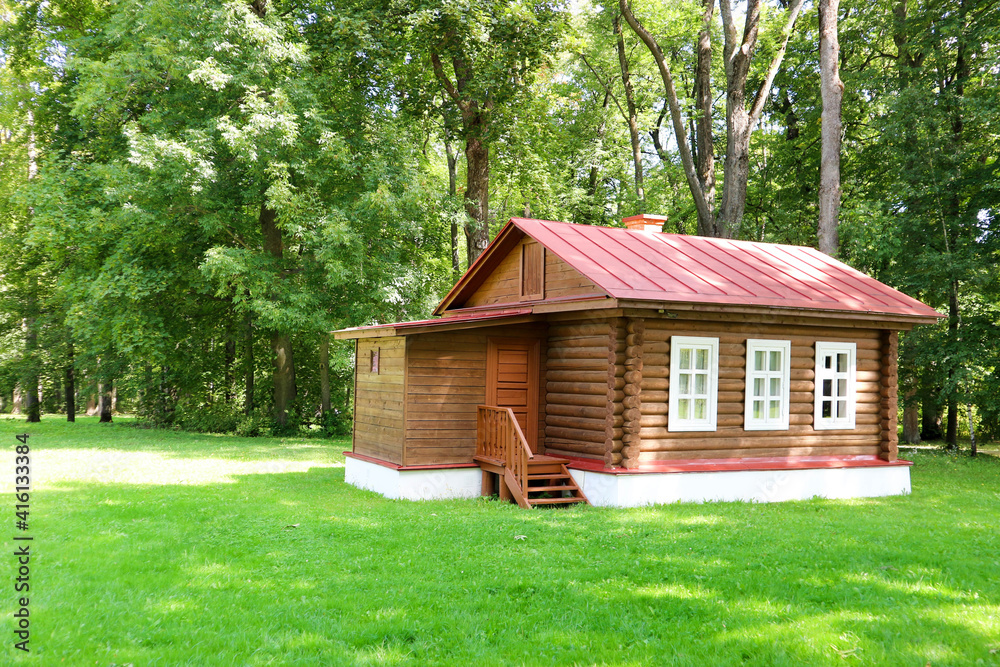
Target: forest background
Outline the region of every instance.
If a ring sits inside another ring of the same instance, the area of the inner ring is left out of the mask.
[[[0,0],[0,411],[27,415],[134,412],[149,424],[249,435],[301,431],[343,434],[350,426],[353,347],[330,342],[329,331],[344,327],[424,317],[511,215],[613,226],[636,212],[664,215],[666,231],[815,246],[940,310],[947,318],[901,336],[900,383],[906,439],[956,439],[972,425],[980,439],[1000,437],[1000,284],[996,265],[1000,227],[1000,2],[979,0],[746,0],[637,0],[633,5],[486,0],[273,0],[197,3],[180,0]]]

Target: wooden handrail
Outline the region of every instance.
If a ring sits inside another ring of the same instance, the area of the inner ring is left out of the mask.
[[[492,406],[479,405],[477,412],[477,455],[503,461],[505,467],[512,472],[521,490],[527,489],[527,461],[534,457],[511,409]]]

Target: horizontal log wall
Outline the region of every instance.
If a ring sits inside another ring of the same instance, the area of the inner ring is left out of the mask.
[[[523,239],[504,259],[462,306],[468,307],[516,302],[520,301],[520,269],[521,248],[527,239]],[[550,299],[603,293],[596,285],[551,252],[545,251],[545,283],[544,298]]]
[[[403,464],[405,341],[404,337],[387,337],[383,338],[365,338],[358,341],[355,372],[356,382],[353,449],[355,453],[399,464]],[[373,373],[371,367],[371,352],[378,349],[379,359],[379,373]]]
[[[882,365],[881,391],[882,397],[880,418],[882,429],[881,458],[888,461],[896,461],[898,457],[898,392],[897,384],[898,344],[898,333],[894,331],[883,331],[881,340],[883,356],[881,361]]]
[[[421,465],[471,462],[475,453],[477,406],[485,403],[487,338],[485,333],[446,332],[411,336],[407,356],[406,465]]]
[[[546,380],[539,394],[545,396],[544,427],[546,453],[605,460],[607,435],[609,359],[613,364],[612,354],[609,348],[613,327],[606,321],[587,322],[562,322],[550,325],[548,330],[546,364]],[[612,440],[615,432],[612,426]]]
[[[641,380],[640,463],[680,459],[863,454],[891,457],[892,447],[884,442],[894,427],[890,414],[894,415],[896,398],[892,395],[892,408],[882,395],[893,390],[883,376],[892,352],[886,332],[877,330],[762,324],[744,321],[722,322],[687,321],[650,316],[645,319]],[[672,335],[719,337],[718,427],[715,432],[671,432],[667,430],[670,355],[669,342]],[[743,429],[746,368],[746,341],[749,337],[791,341],[790,428],[783,431],[747,431]],[[857,404],[856,429],[817,431],[813,429],[814,373],[814,350],[816,340],[854,342],[857,346]]]

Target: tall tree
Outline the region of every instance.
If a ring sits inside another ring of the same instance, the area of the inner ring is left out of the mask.
[[[761,0],[750,0],[747,8],[742,36],[738,33],[730,0],[719,0],[724,35],[723,62],[725,67],[726,115],[726,146],[722,202],[717,208],[708,200],[715,182],[701,179],[688,141],[680,102],[669,63],[662,48],[650,31],[637,20],[627,0],[619,0],[619,7],[627,22],[647,47],[655,60],[661,77],[684,171],[698,214],[698,233],[705,236],[730,237],[738,232],[745,210],[751,136],[759,121],[773,81],[783,59],[788,40],[800,12],[803,0],[791,0],[776,51],[747,109],[747,84],[759,35],[761,16]],[[700,34],[698,51],[700,59],[709,46]],[[703,115],[709,109],[698,109]]]
[[[466,165],[465,201],[467,254],[470,263],[479,256],[489,242],[490,200],[490,152],[497,130],[492,123],[500,108],[514,103],[522,96],[536,71],[547,61],[557,42],[561,18],[557,3],[545,0],[528,3],[511,3],[500,0],[475,0],[470,3],[456,4],[442,0],[434,0],[414,8],[411,4],[391,2],[390,15],[398,27],[394,30],[400,37],[400,50],[414,59],[402,87],[419,98],[419,89],[427,86],[419,69],[429,62],[437,89],[442,90],[459,112]]]
[[[844,87],[839,75],[839,62],[840,52],[838,34],[838,20],[839,0],[820,0],[818,4],[820,43],[819,47],[822,105],[822,131],[819,197],[818,246],[820,251],[832,256],[837,256],[839,248],[838,231],[838,219],[841,195],[840,180],[840,164],[842,121],[842,102]]]

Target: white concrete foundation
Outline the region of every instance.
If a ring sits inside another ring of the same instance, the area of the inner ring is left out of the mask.
[[[475,498],[481,495],[482,472],[480,468],[454,468],[415,470],[399,470],[356,458],[347,457],[345,467],[345,482],[359,488],[373,491],[391,499],[424,500],[467,498]]]
[[[681,502],[737,501],[752,502],[771,502],[809,499],[815,497],[837,499],[907,495],[911,491],[909,466],[884,466],[811,469],[763,470],[666,473],[617,474],[570,469],[570,473],[594,506],[630,507]]]

